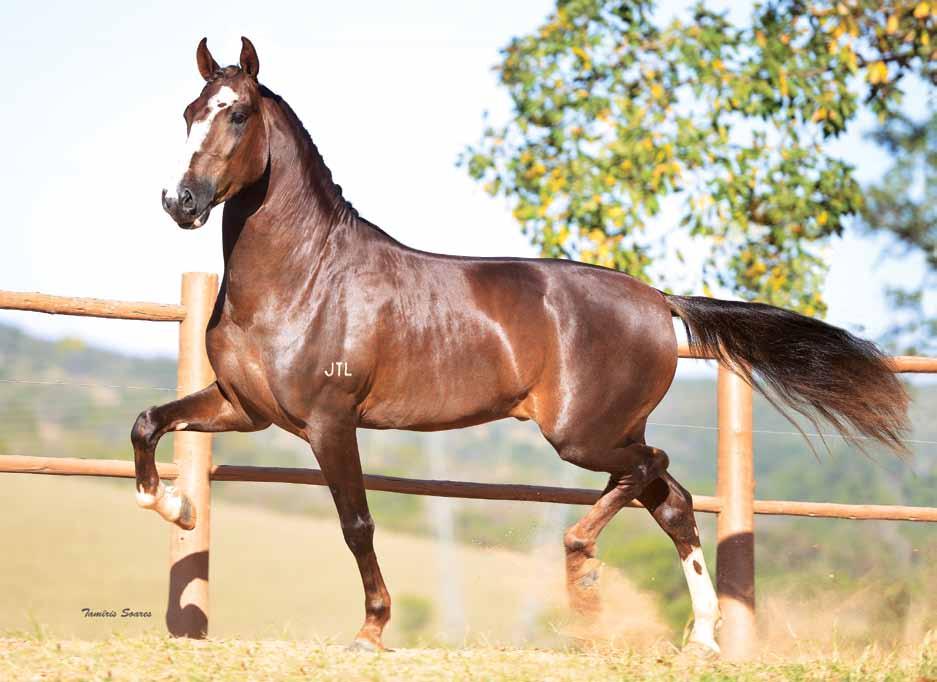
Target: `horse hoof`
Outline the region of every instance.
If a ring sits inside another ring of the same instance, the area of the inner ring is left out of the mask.
[[[188,531],[194,529],[196,525],[196,509],[185,494],[179,493],[181,500],[179,517],[175,521],[176,525],[183,529]]]
[[[351,652],[360,652],[377,653],[385,651],[389,651],[379,642],[375,642],[369,639],[357,638],[346,649]]]
[[[720,651],[715,642],[708,644],[696,641],[689,641],[683,648],[680,655],[684,658],[701,661],[716,660],[720,657]]]

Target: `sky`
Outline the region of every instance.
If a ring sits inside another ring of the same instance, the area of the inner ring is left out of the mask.
[[[195,46],[203,35],[219,64],[237,63],[241,35],[249,36],[258,50],[261,81],[288,101],[309,130],[338,183],[361,214],[410,247],[466,255],[536,256],[502,199],[491,199],[455,162],[460,150],[479,139],[485,109],[496,122],[509,114],[509,101],[490,70],[510,37],[533,30],[553,7],[548,0],[449,2],[247,2],[232,0],[222,3],[4,3],[0,9],[0,56],[6,65],[0,189],[4,214],[0,230],[0,289],[116,299],[176,302],[183,271],[221,272],[221,210],[215,210],[206,226],[196,231],[181,231],[161,209],[159,197],[165,175],[184,143],[183,109],[203,87],[195,65]],[[882,243],[850,236],[836,241],[829,250],[831,270],[826,287],[830,322],[873,333],[883,327],[888,312],[881,294],[883,282],[911,281],[922,265],[916,261],[884,258]],[[174,355],[178,334],[174,323],[128,322],[0,311],[0,319],[46,337],[77,336],[98,345],[140,354]],[[887,159],[856,133],[836,142],[835,150],[857,165],[860,179],[873,180],[883,169]],[[745,3],[727,4],[733,15],[744,18]],[[663,13],[678,12],[688,3],[662,4]]]

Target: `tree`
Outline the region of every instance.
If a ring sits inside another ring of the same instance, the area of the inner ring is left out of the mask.
[[[878,182],[866,188],[862,216],[864,226],[870,232],[886,232],[894,238],[893,252],[903,255],[919,253],[924,257],[925,267],[922,281],[914,287],[891,287],[886,292],[893,311],[893,322],[884,337],[892,346],[904,352],[926,354],[937,353],[937,318],[927,316],[924,298],[927,291],[937,291],[937,177],[937,113],[932,113],[928,119],[919,122],[901,114],[893,117],[869,136],[891,154],[894,161]]]
[[[864,105],[886,122],[899,114],[905,80],[910,74],[937,86],[937,4],[855,0],[845,2],[782,0],[755,6],[749,26],[734,26],[725,15],[696,4],[690,22],[675,20],[661,28],[655,22],[653,1],[559,0],[555,11],[536,32],[512,39],[497,70],[514,103],[512,121],[486,127],[479,143],[465,150],[459,161],[492,194],[508,198],[518,221],[544,256],[572,258],[616,268],[671,289],[681,283],[680,268],[654,269],[653,264],[702,253],[701,268],[693,273],[688,288],[728,288],[741,296],[820,315],[826,310],[820,291],[826,270],[821,249],[863,206],[863,194],[851,166],[826,151],[823,142],[852,126]]]

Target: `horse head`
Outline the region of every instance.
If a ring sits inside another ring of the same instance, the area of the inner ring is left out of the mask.
[[[162,203],[165,210],[179,226],[185,229],[198,228],[206,222],[213,207],[225,201],[256,181],[263,175],[268,161],[268,135],[263,114],[261,88],[257,79],[259,64],[254,45],[243,36],[239,66],[220,67],[209,52],[205,37],[200,41],[196,54],[199,73],[206,82],[198,97],[185,108],[184,114],[187,130],[187,139],[177,170],[162,189]]]

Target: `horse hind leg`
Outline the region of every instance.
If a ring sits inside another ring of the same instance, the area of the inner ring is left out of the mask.
[[[588,621],[595,621],[601,610],[599,590],[599,571],[602,563],[596,558],[596,545],[598,536],[619,510],[631,501],[652,481],[665,471],[669,462],[667,455],[662,450],[640,443],[635,443],[622,448],[616,448],[598,455],[576,448],[564,448],[559,450],[561,458],[588,469],[610,471],[610,480],[600,497],[581,520],[570,527],[564,535],[567,592],[571,608]]]
[[[651,482],[638,497],[660,526],[672,538],[681,561],[690,593],[694,620],[688,643],[717,654],[721,651],[713,636],[719,619],[718,600],[709,575],[700,545],[700,538],[693,511],[691,495],[668,473],[663,473],[659,478]]]

